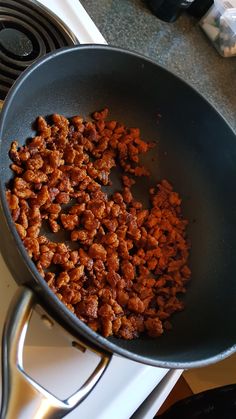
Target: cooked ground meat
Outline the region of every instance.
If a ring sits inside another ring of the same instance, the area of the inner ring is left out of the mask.
[[[50,124],[42,116],[37,119],[37,135],[20,148],[15,140],[11,145],[10,154],[14,176],[7,188],[6,194],[13,219],[19,234],[30,256],[36,265],[39,272],[59,299],[80,319],[93,329],[107,337],[111,335],[126,339],[137,338],[142,332],[152,337],[160,336],[165,329],[171,329],[170,317],[174,312],[184,309],[179,296],[185,292],[191,273],[187,264],[190,246],[186,236],[187,221],[183,219],[181,209],[181,199],[167,180],[163,180],[150,190],[150,208],[144,208],[142,203],[135,200],[131,189],[137,176],[148,176],[148,170],[139,163],[140,153],[145,153],[154,145],[141,140],[139,128],[129,128],[116,121],[107,121],[108,109],[93,113],[93,121],[87,121],[78,115],[68,120],[63,115],[54,114]],[[111,185],[110,175],[112,167],[121,166],[123,189],[114,193],[110,196],[104,190],[103,186]],[[59,230],[65,231],[67,239],[64,243],[57,243],[56,234]],[[55,242],[42,233],[45,229],[45,224],[55,235]]]

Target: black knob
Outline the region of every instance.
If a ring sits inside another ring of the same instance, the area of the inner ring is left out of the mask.
[[[184,9],[188,8],[194,0],[147,0],[147,3],[149,7],[156,16],[160,19],[167,22],[174,22],[179,16],[183,10]]]
[[[214,2],[214,0],[195,0],[191,6],[189,7],[188,12],[192,15],[198,18],[201,18],[208,10],[213,4]]]

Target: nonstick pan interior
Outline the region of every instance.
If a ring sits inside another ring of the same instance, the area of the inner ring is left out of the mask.
[[[80,46],[59,51],[38,62],[19,79],[8,98],[1,117],[1,174],[2,204],[6,217],[1,216],[1,226],[6,233],[2,241],[2,250],[17,282],[26,282],[35,289],[49,308],[66,326],[109,349],[137,360],[160,366],[194,366],[215,361],[232,352],[236,341],[234,322],[236,318],[236,290],[235,271],[236,249],[235,241],[236,221],[236,195],[234,191],[236,182],[236,146],[235,135],[224,120],[196,91],[164,69],[141,57],[115,48],[100,46]],[[144,159],[151,172],[151,178],[140,180],[136,197],[146,202],[148,188],[164,178],[170,180],[183,199],[184,216],[189,219],[189,236],[192,244],[191,257],[192,278],[185,299],[186,309],[173,317],[173,330],[156,340],[145,337],[130,342],[113,338],[108,340],[98,336],[76,318],[63,306],[46,286],[27,256],[19,239],[13,237],[14,226],[6,209],[3,191],[11,176],[8,152],[11,141],[17,139],[21,145],[33,134],[32,123],[38,115],[49,115],[53,113],[61,113],[68,117],[77,114],[87,116],[93,111],[106,106],[110,108],[110,117],[131,126],[140,128],[144,139],[158,142]]]

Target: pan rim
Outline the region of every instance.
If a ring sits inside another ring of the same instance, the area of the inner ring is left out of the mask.
[[[164,361],[145,356],[140,355],[117,345],[95,332],[73,314],[54,294],[48,286],[37,270],[35,265],[29,257],[25,248],[15,228],[7,203],[5,195],[5,186],[1,177],[0,198],[0,204],[2,208],[2,214],[8,227],[9,231],[15,242],[22,261],[26,266],[32,276],[32,281],[39,286],[32,287],[38,298],[42,297],[42,293],[44,293],[44,300],[42,305],[47,311],[50,306],[50,311],[55,314],[55,318],[59,318],[58,322],[66,324],[67,328],[72,330],[80,336],[91,340],[92,343],[118,355],[123,356],[137,362],[163,368],[176,368],[180,369],[193,368],[211,364],[227,357],[236,352],[236,344],[221,352],[207,358],[186,362]],[[183,83],[210,106],[224,122],[233,135],[235,135],[234,131],[226,119],[211,102],[200,93],[193,86],[178,75],[151,59],[141,54],[123,48],[105,45],[85,44],[87,45],[78,45],[62,48],[45,55],[38,60],[21,74],[11,88],[4,102],[3,108],[0,117],[0,143],[5,119],[12,102],[17,91],[24,82],[26,78],[40,66],[58,56],[81,50],[108,50],[133,56],[160,68]]]

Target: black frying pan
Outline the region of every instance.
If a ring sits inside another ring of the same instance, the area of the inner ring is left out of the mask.
[[[236,223],[236,137],[226,122],[204,98],[182,80],[151,61],[137,54],[106,46],[78,46],[57,51],[48,55],[29,68],[16,82],[5,102],[0,121],[1,197],[1,251],[16,281],[32,289],[38,301],[56,320],[76,336],[86,340],[108,352],[115,353],[134,360],[156,366],[172,368],[190,368],[216,362],[236,351],[236,330],[234,323],[236,316],[236,284],[235,275],[236,247],[235,243]],[[39,274],[27,254],[15,230],[5,199],[5,187],[11,176],[8,153],[11,141],[17,138],[22,145],[28,137],[33,136],[32,123],[38,115],[48,115],[56,112],[69,116],[77,114],[87,115],[107,105],[111,111],[111,118],[121,121],[128,125],[141,128],[143,138],[157,141],[157,145],[145,160],[151,171],[151,180],[140,181],[138,199],[145,199],[148,188],[162,178],[170,180],[183,199],[184,215],[190,220],[189,235],[192,245],[191,257],[192,279],[185,298],[186,309],[173,317],[173,330],[154,340],[146,336],[130,342],[113,338],[106,339],[94,332],[74,316],[54,295]]]

